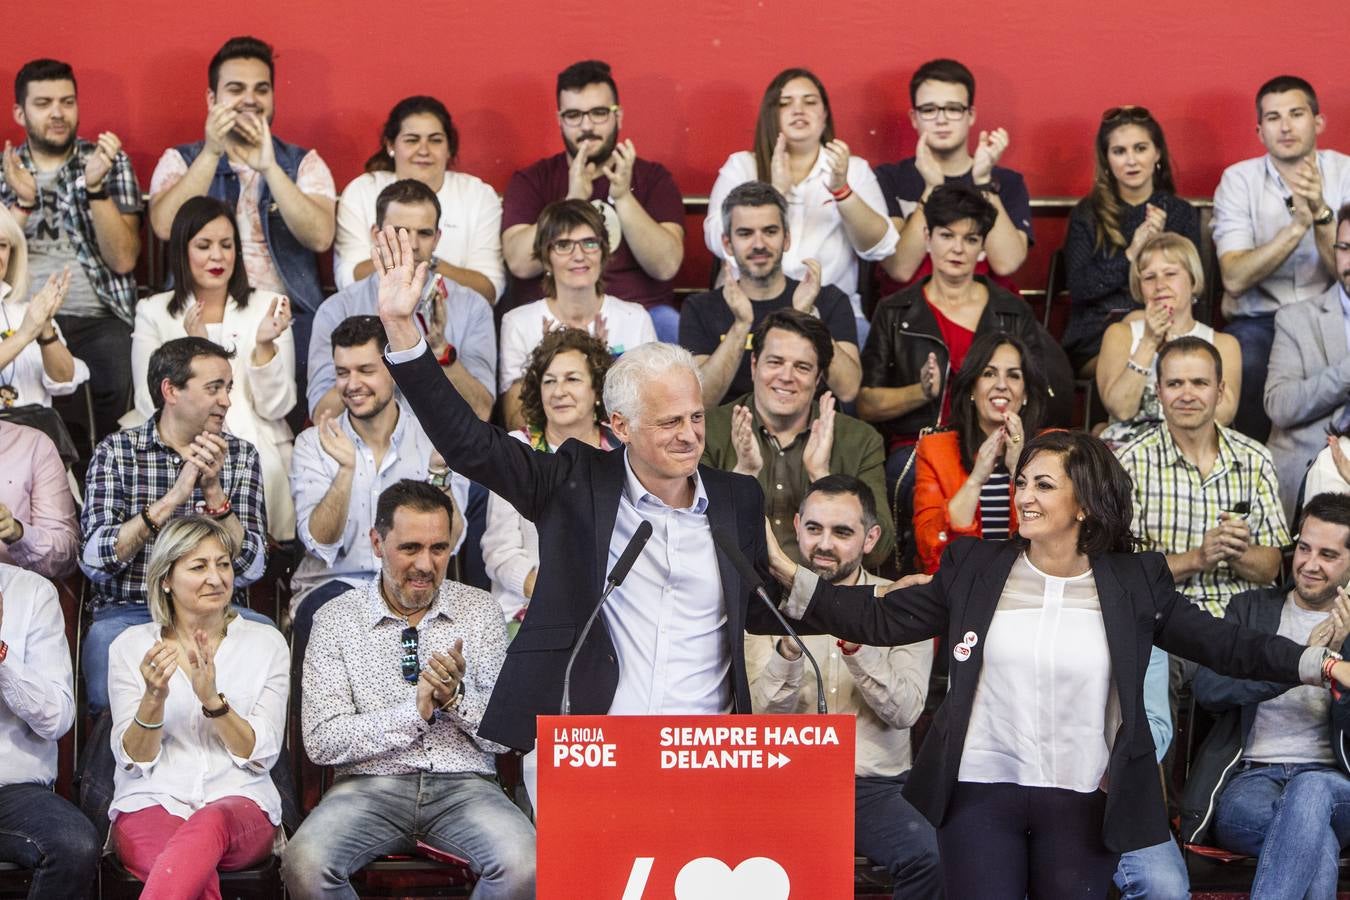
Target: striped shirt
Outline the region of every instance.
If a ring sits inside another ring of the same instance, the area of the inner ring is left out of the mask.
[[[1201,545],[1206,531],[1219,523],[1219,514],[1245,502],[1249,504],[1248,522],[1253,546],[1280,547],[1291,541],[1278,494],[1278,482],[1270,453],[1264,446],[1235,431],[1218,425],[1218,455],[1207,476],[1185,459],[1164,423],[1144,433],[1117,451],[1121,462],[1134,481],[1134,531],[1144,542],[1145,549],[1170,554],[1184,553]],[[1201,572],[1177,584],[1177,590],[1218,618],[1222,616],[1231,597],[1240,592],[1265,586],[1240,578],[1226,561],[1209,572]]]
[[[1004,468],[1000,467],[982,484],[979,500],[979,519],[981,534],[984,539],[1001,540],[1008,538],[1010,529],[1010,473]]]

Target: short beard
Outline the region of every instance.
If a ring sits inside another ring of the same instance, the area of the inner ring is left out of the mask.
[[[779,255],[768,273],[763,276],[757,276],[750,274],[748,268],[738,260],[738,267],[741,273],[741,277],[750,280],[756,287],[767,288],[774,278],[776,278],[782,270],[782,256]]]
[[[1325,590],[1310,596],[1298,588],[1296,583],[1295,591],[1306,606],[1319,610],[1328,609],[1335,599],[1338,589],[1345,585],[1333,584]]]
[[[618,133],[616,128],[600,145],[599,149],[592,152],[587,156],[587,161],[600,167],[608,161],[617,143]],[[580,145],[564,136],[564,143],[569,156],[574,157],[579,151]],[[588,144],[594,143],[588,140]]]
[[[64,156],[70,151],[76,140],[75,130],[72,126],[69,131],[69,135],[66,141],[60,144],[51,142],[38,135],[28,132],[27,139],[31,151],[35,150],[40,154],[46,156]]]
[[[831,570],[808,561],[808,567],[817,575],[832,584],[839,584],[851,578],[859,569],[861,565],[861,558],[846,562],[841,560]]]
[[[376,417],[384,411],[392,400],[392,395],[390,399],[379,405],[371,411],[363,415],[355,413],[351,408],[346,406],[344,401],[344,406],[350,418],[363,421],[370,420]]]

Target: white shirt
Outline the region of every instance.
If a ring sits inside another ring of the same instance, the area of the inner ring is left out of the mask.
[[[461,172],[447,171],[437,197],[441,207],[440,234],[434,256],[453,265],[475,271],[487,278],[499,297],[506,283],[500,240],[502,204],[494,189],[476,177]],[[371,258],[371,230],[375,221],[376,202],[380,192],[396,180],[392,171],[362,173],[344,188],[339,201],[333,267],[337,288],[344,288],[354,281],[353,273],[357,265]]]
[[[1022,553],[1012,569],[984,641],[983,666],[974,699],[958,777],[965,782],[1003,783],[1091,792],[1100,789],[1109,759],[1112,720],[1119,721],[1118,701],[1112,688],[1110,659],[1096,586],[1091,570],[1074,578],[1059,578],[1039,572]]]
[[[281,823],[281,803],[269,772],[282,751],[289,694],[290,653],[283,635],[272,626],[235,616],[216,652],[217,688],[254,732],[256,742],[248,759],[230,753],[205,715],[186,671],[180,668],[171,676],[163,711],[164,723],[159,753],[149,762],[133,762],[122,743],[126,732],[132,725],[146,686],[138,668],[146,652],[161,638],[161,626],[153,622],[129,627],[112,642],[109,652],[109,697],[113,721],[111,739],[116,765],[109,818],[157,805],[183,820],[208,803],[230,796],[253,800],[275,826]]]
[[[783,271],[790,278],[800,280],[807,274],[803,259],[814,258],[822,265],[822,283],[835,286],[849,296],[856,317],[862,315],[858,285],[858,260],[879,261],[893,255],[900,236],[887,215],[886,202],[871,166],[859,156],[850,156],[846,181],[859,198],[886,221],[886,232],[874,246],[856,251],[844,229],[843,220],[828,187],[829,163],[825,152],[820,152],[810,173],[788,192],[788,221],[791,243],[782,260]],[[741,184],[759,179],[754,154],[747,150],[731,154],[721,169],[710,194],[704,225],[705,242],[710,252],[727,263],[733,272],[736,264],[728,258],[723,246],[722,205],[730,191]]]
[[[71,657],[58,595],[52,583],[37,574],[6,564],[0,564],[0,592],[4,599],[4,612],[0,627],[0,640],[8,645],[6,660],[0,663],[0,761],[0,785],[27,783],[52,784],[57,776],[57,742],[73,725],[75,710]]]
[[[510,310],[502,317],[500,337],[499,394],[504,394],[524,373],[530,354],[542,339],[546,329],[551,330],[562,326],[549,310],[546,298]],[[650,314],[641,305],[605,294],[598,315],[604,318],[606,334],[611,354],[616,357],[636,346],[657,340]],[[593,320],[587,330],[594,336],[596,327]]]
[[[613,567],[642,519],[652,523],[653,533],[623,584],[612,593],[602,613],[617,652],[620,679],[609,711],[610,715],[717,714],[732,712],[734,700],[730,676],[731,658],[725,602],[707,513],[708,497],[697,471],[694,476],[695,496],[690,508],[673,509],[642,487],[623,450],[626,478],[609,547],[606,571]]]
[[[1270,155],[1236,163],[1225,170],[1214,195],[1213,234],[1217,255],[1252,249],[1270,242],[1293,219],[1285,200],[1293,194],[1279,174]],[[1285,305],[1322,296],[1335,282],[1334,276],[1323,264],[1316,246],[1315,229],[1309,228],[1297,246],[1272,273],[1237,298],[1224,297],[1224,313],[1230,315],[1272,314]],[[1350,200],[1350,156],[1329,150],[1318,150],[1316,155],[1322,178],[1325,203],[1334,211]]]
[[[911,763],[910,728],[923,712],[933,658],[932,639],[895,647],[862,646],[851,655],[844,655],[832,635],[812,635],[801,638],[821,666],[829,712],[857,715],[855,775],[891,777],[909,770]],[[746,635],[745,653],[753,706],[756,713],[805,714],[815,713],[817,696],[814,675],[802,657],[789,661],[774,649],[779,637],[768,635]],[[857,584],[881,584],[885,581],[861,570]]]
[[[480,544],[485,570],[491,582],[491,593],[501,607],[506,620],[512,620],[529,602],[523,593],[525,581],[539,563],[538,532],[536,526],[495,493],[489,493],[486,517],[486,525]],[[524,430],[511,431],[511,436],[524,443],[530,442]]]
[[[35,339],[27,344],[9,364],[0,368],[0,384],[9,385],[17,394],[12,405],[36,404],[51,407],[52,397],[70,395],[91,376],[85,362],[75,356],[72,379],[63,383],[48,376],[43,363],[41,346]],[[12,289],[8,283],[0,280],[0,331],[18,330],[30,301],[8,299]],[[53,329],[64,344],[65,339],[58,325],[53,321]],[[10,405],[4,396],[0,396],[0,406]]]

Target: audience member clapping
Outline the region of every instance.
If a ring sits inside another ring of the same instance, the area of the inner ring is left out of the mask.
[[[1095,140],[1095,171],[1092,191],[1072,212],[1064,252],[1068,285],[1073,303],[1063,342],[1076,372],[1091,377],[1107,325],[1135,308],[1140,299],[1130,291],[1131,271],[1147,241],[1165,232],[1179,234],[1198,246],[1200,242],[1199,215],[1193,206],[1176,195],[1169,151],[1161,126],[1148,110],[1139,106],[1112,107],[1103,114]],[[1196,280],[1195,293],[1203,291],[1203,282]]]
[[[933,573],[950,542],[962,536],[1004,539],[1017,534],[1018,521],[1013,502],[1012,477],[1027,440],[1037,432],[1045,410],[1047,387],[1038,362],[1021,339],[1002,331],[977,336],[960,371],[952,378],[953,428],[921,437],[916,450],[914,501],[915,543],[922,571]]]
[[[788,223],[794,241],[784,249],[783,266],[787,276],[799,281],[814,278],[823,285],[832,285],[850,297],[862,334],[866,328],[859,296],[859,259],[876,262],[892,255],[899,237],[895,228],[885,215],[886,202],[867,161],[851,153],[849,145],[837,137],[827,91],[818,77],[806,69],[792,68],[779,73],[766,88],[759,107],[753,150],[733,153],[722,167],[709,195],[709,211],[704,222],[705,245],[712,254],[727,261],[729,278],[738,276],[723,239],[722,203],[730,191],[738,185],[755,180],[769,183],[788,200]],[[806,260],[815,260],[819,265],[811,268]]]
[[[283,296],[251,288],[241,251],[238,227],[230,207],[210,197],[194,197],[183,203],[174,219],[169,248],[169,264],[175,287],[138,303],[132,345],[135,410],[123,418],[124,425],[138,425],[154,417],[155,409],[148,372],[151,355],[167,341],[192,335],[233,351],[230,374],[237,388],[224,421],[229,433],[255,447],[262,470],[270,534],[280,542],[294,538],[294,512],[290,497],[288,477],[293,435],[284,418],[296,403],[295,356],[290,300]]]
[[[1159,349],[1170,340],[1190,335],[1215,345],[1223,362],[1224,388],[1214,415],[1219,425],[1230,426],[1236,413],[1241,381],[1241,351],[1236,339],[1194,319],[1196,300],[1205,287],[1203,267],[1194,243],[1180,234],[1161,233],[1141,243],[1130,264],[1129,279],[1130,292],[1144,307],[1107,327],[1096,366],[1096,385],[1112,421],[1101,435],[1110,447],[1118,448],[1157,425],[1164,418],[1158,395],[1156,360]]]
[[[605,218],[591,204],[578,200],[565,200],[545,207],[534,231],[534,255],[543,267],[543,298],[510,311],[501,320],[499,384],[507,426],[519,429],[524,423],[520,405],[521,379],[530,353],[546,333],[560,326],[585,330],[607,345],[615,358],[630,348],[658,339],[650,315],[639,305],[606,293],[603,276],[611,254]]]
[[[365,163],[365,172],[346,185],[339,200],[333,274],[340,289],[371,274],[369,231],[376,222],[376,199],[381,190],[397,180],[415,179],[427,185],[438,197],[441,213],[433,267],[437,273],[479,293],[489,303],[494,303],[505,284],[500,235],[501,201],[491,186],[471,175],[449,169],[455,163],[459,150],[459,134],[446,107],[433,96],[410,96],[395,104],[382,128],[379,148]]]
[[[230,604],[234,580],[235,537],[224,525],[205,516],[188,516],[165,524],[145,569],[152,621],[126,630],[112,643],[108,670],[115,788],[109,814],[112,820],[111,843],[124,867],[142,881],[149,897],[219,897],[218,869],[233,870],[252,866],[270,853],[281,822],[281,798],[269,772],[283,751],[289,690],[289,650],[276,628],[239,617]]]
[[[572,438],[602,449],[614,449],[620,445],[609,430],[602,397],[605,374],[612,360],[605,343],[579,329],[565,328],[549,332],[532,353],[521,380],[520,403],[525,426],[511,435],[537,450],[552,452]],[[532,596],[539,563],[537,527],[496,494],[490,494],[487,510],[487,526],[481,544],[484,563],[496,597],[509,623],[522,618]]]
[[[19,566],[51,578],[63,577],[74,571],[79,547],[79,531],[74,500],[64,464],[53,441],[43,431],[0,419],[0,500],[0,562]]]

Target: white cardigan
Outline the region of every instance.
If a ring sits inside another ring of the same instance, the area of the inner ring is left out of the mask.
[[[269,533],[279,541],[291,540],[295,533],[295,512],[288,485],[293,435],[284,418],[297,401],[294,340],[289,328],[276,339],[276,355],[265,365],[257,368],[250,363],[256,331],[276,294],[254,290],[245,308],[228,299],[221,324],[206,326],[219,344],[235,351],[232,367],[234,386],[225,425],[228,432],[252,444],[258,452],[262,471]],[[156,414],[148,386],[148,368],[151,354],[165,342],[187,336],[181,310],[176,316],[167,312],[172,291],[151,296],[138,303],[132,340],[132,367],[135,396],[135,407],[119,421],[124,428],[138,426]]]

